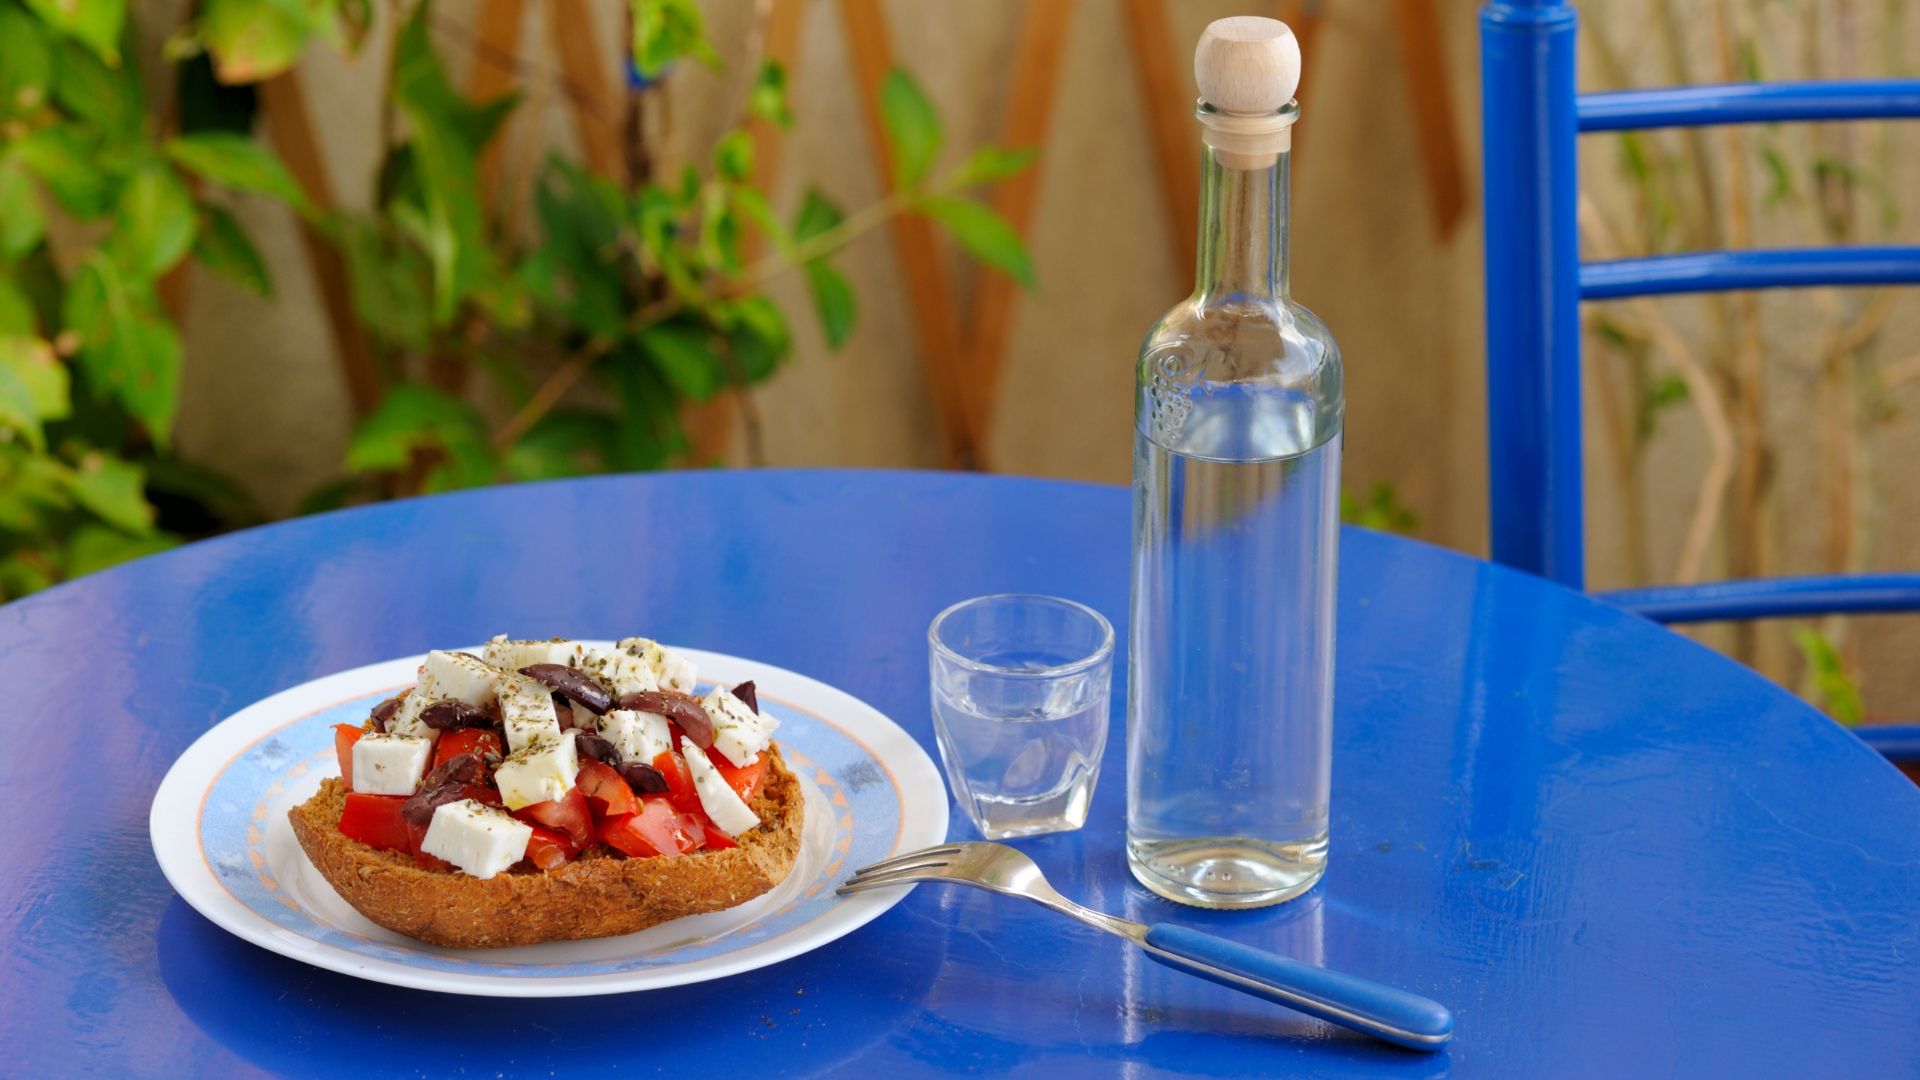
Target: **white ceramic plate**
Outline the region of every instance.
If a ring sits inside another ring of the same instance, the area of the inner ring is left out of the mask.
[[[695,662],[703,685],[756,681],[761,707],[782,721],[776,737],[808,796],[802,850],[788,879],[770,893],[733,909],[685,918],[627,936],[487,950],[444,949],[385,930],[358,914],[316,872],[292,834],[285,812],[312,795],[324,777],[338,775],[331,725],[361,722],[374,704],[413,682],[423,655],[371,665],[305,683],[241,710],[203,735],[174,763],[151,804],[150,830],[158,863],[175,890],[206,918],[247,941],[319,967],[394,985],[454,993],[515,997],[577,996],[660,988],[717,978],[762,967],[824,945],[873,920],[904,896],[911,886],[838,897],[833,890],[859,866],[945,840],[948,822],[946,791],[939,772],[919,744],[883,714],[842,691],[795,673],[723,654],[681,649]]]

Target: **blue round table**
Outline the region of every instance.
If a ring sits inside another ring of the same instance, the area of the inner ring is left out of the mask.
[[[10,703],[0,797],[13,826],[0,833],[0,1076],[193,1076],[1186,1074],[1212,1076],[1892,1076],[1920,1068],[1920,790],[1832,722],[1736,664],[1652,624],[1530,577],[1422,544],[1352,529],[1342,535],[1332,857],[1325,882],[1299,901],[1251,913],[1177,908],[1131,883],[1121,857],[1124,740],[1115,733],[1087,828],[1021,843],[1069,898],[1140,921],[1175,921],[1434,997],[1455,1010],[1457,1039],[1439,1055],[1401,1051],[1156,966],[1128,946],[1031,905],[963,888],[923,886],[875,923],[814,953],[720,982],[621,997],[516,1002],[401,990],[315,969],[232,939],[177,899],[152,861],[147,804],[171,761],[207,727],[252,701],[319,675],[488,635],[614,637],[634,633],[760,659],[839,685],[891,715],[932,751],[924,628],[952,600],[999,591],[1041,591],[1089,602],[1122,628],[1127,612],[1128,493],[1123,489],[1004,478],[891,472],[707,472],[594,479],[456,494],[321,516],[232,535],[101,573],[0,609],[0,672]]]

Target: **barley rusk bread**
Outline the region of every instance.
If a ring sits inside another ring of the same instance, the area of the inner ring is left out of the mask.
[[[766,751],[770,768],[751,805],[763,825],[737,837],[738,847],[670,857],[623,858],[597,845],[555,871],[515,870],[482,880],[451,869],[422,869],[406,854],[380,850],[346,837],[338,829],[347,790],[338,778],[328,778],[314,798],[288,811],[294,833],[312,863],[343,898],[365,917],[387,929],[441,946],[461,948],[498,947],[629,934],[680,917],[731,908],[770,891],[791,872],[800,846],[804,810],[801,786],[774,745]]]

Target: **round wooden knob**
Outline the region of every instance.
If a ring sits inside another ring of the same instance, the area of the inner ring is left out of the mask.
[[[1270,114],[1292,99],[1300,81],[1301,58],[1298,42],[1290,28],[1278,20],[1255,16],[1240,16],[1216,20],[1203,33],[1195,50],[1195,76],[1203,100],[1222,112],[1237,114]]]

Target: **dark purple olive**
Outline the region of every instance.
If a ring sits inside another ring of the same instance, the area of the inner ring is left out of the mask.
[[[563,731],[576,726],[574,709],[566,697],[556,691],[551,696],[559,726]]]
[[[422,711],[420,718],[428,727],[444,731],[452,731],[473,727],[486,727],[491,725],[491,719],[477,707],[456,699],[445,699],[432,704]]]
[[[388,724],[391,718],[401,705],[405,695],[398,695],[382,702],[374,708],[371,714],[371,719],[376,732],[385,733],[388,729]]]
[[[624,695],[617,704],[620,709],[646,712],[658,714],[679,725],[686,735],[701,749],[711,748],[713,740],[713,726],[710,718],[702,705],[690,696],[671,691],[645,691]]]
[[[462,753],[453,756],[432,769],[425,778],[421,786],[423,790],[435,788],[447,783],[471,784],[478,780],[482,769],[481,760],[472,753]]]
[[[746,704],[756,714],[760,712],[757,700],[757,692],[755,684],[751,679],[735,687],[730,691],[732,695]]]
[[[576,730],[575,735],[578,752],[606,764],[617,764],[620,756],[613,744],[602,736],[582,730]]]
[[[654,766],[639,762],[626,762],[616,766],[617,770],[635,792],[642,795],[667,793],[669,789],[665,776]]]
[[[612,696],[595,679],[583,672],[560,664],[535,664],[520,669],[520,673],[538,680],[567,696],[573,703],[583,706],[593,713],[604,714],[612,705]]]

